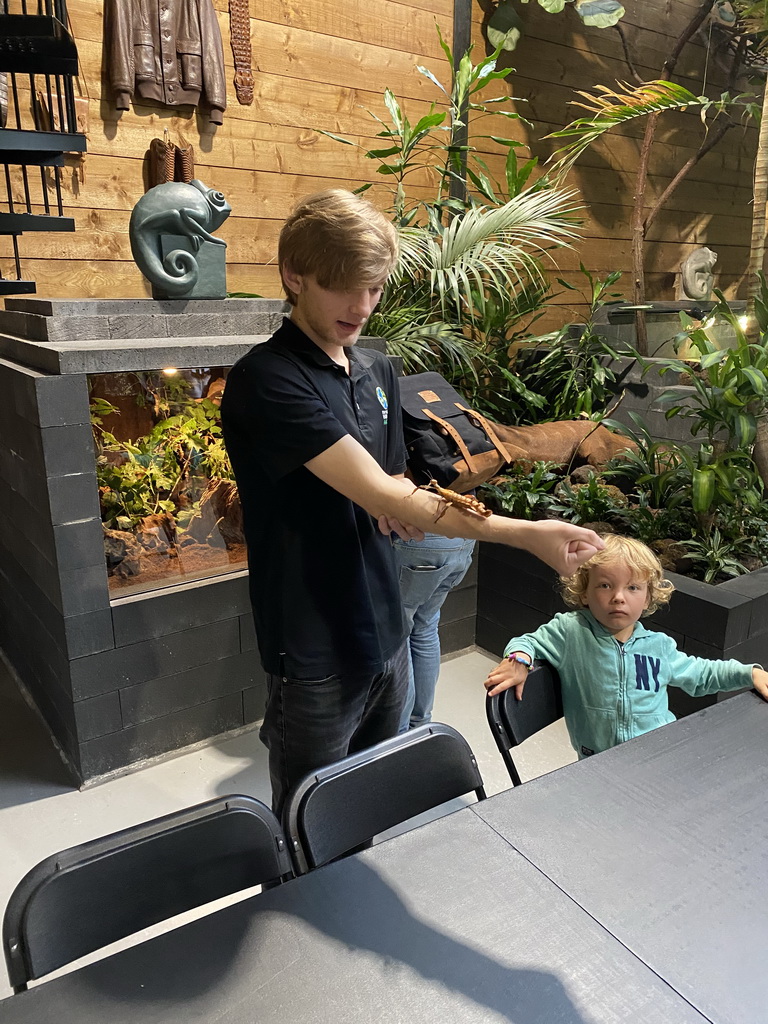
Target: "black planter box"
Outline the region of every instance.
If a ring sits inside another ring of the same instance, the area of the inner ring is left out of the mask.
[[[668,607],[643,620],[645,626],[668,634],[677,642],[679,649],[690,655],[716,659],[734,658],[745,663],[768,664],[768,567],[718,585],[710,585],[672,573],[666,574],[677,588]],[[499,545],[483,543],[480,547],[479,562],[476,644],[501,657],[508,638],[534,629],[550,619],[556,612],[567,610],[558,592],[556,574],[531,554]],[[688,714],[733,694],[722,694],[693,699],[678,688],[670,688],[670,708],[678,716]]]

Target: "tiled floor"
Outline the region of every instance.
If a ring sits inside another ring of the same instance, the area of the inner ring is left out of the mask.
[[[177,756],[108,782],[80,791],[75,789],[45,729],[20,696],[4,664],[0,660],[0,905],[3,909],[16,883],[36,862],[53,852],[219,795],[245,793],[270,802],[266,752],[253,731]],[[444,660],[433,719],[453,725],[467,738],[477,758],[489,795],[509,787],[508,777],[486,722],[482,681],[496,660],[475,648]],[[516,759],[524,781],[576,759],[568,742],[562,721],[524,743]],[[0,997],[10,994],[0,961]]]

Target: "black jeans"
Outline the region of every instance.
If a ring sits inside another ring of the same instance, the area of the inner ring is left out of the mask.
[[[273,811],[280,816],[285,798],[292,787],[306,775],[315,770],[397,734],[400,717],[407,697],[409,681],[407,641],[401,647],[378,674],[333,676],[315,680],[299,680],[277,675],[267,675],[268,691],[265,715],[259,738],[268,747]]]

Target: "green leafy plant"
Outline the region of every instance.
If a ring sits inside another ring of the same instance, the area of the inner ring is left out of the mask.
[[[720,577],[733,577],[745,574],[748,570],[739,559],[745,546],[743,541],[731,541],[722,537],[719,529],[714,529],[709,535],[699,539],[691,539],[684,543],[690,559],[702,567],[704,582],[713,583]]]
[[[676,340],[690,342],[697,355],[692,361],[666,360],[661,365],[661,373],[676,372],[684,375],[687,391],[680,386],[670,389],[661,396],[660,401],[671,405],[666,417],[681,416],[692,419],[692,434],[704,433],[710,444],[745,450],[752,446],[752,457],[763,484],[768,485],[768,286],[764,276],[760,272],[758,293],[754,301],[755,323],[759,332],[757,340],[750,335],[721,292],[716,291],[718,301],[704,324],[699,325],[681,313],[684,329]],[[721,349],[714,345],[706,333],[708,328],[718,324],[727,324],[735,337],[734,347]]]
[[[655,363],[662,375],[673,372],[684,375],[684,384],[666,391],[659,397],[659,402],[669,406],[665,414],[667,418],[680,417],[691,420],[691,434],[704,433],[709,443],[714,444],[722,434],[729,449],[743,448],[754,444],[758,415],[762,414],[768,401],[768,351],[763,343],[751,343],[721,292],[716,290],[718,302],[703,325],[698,325],[685,313],[680,314],[684,329],[677,341],[688,340],[697,355],[689,360],[670,359]],[[718,348],[709,338],[706,329],[718,323],[727,323],[734,332],[736,343],[733,348]]]
[[[603,281],[594,276],[580,263],[580,271],[585,280],[585,288],[579,289],[562,279],[557,280],[563,287],[582,292],[589,311],[582,328],[574,336],[570,325],[552,334],[526,338],[522,355],[517,358],[515,370],[520,380],[530,392],[539,397],[533,408],[518,414],[518,422],[571,419],[583,416],[599,419],[605,414],[606,405],[616,396],[615,375],[611,364],[619,355],[598,333],[595,323],[600,308],[608,302],[616,300],[619,294],[609,291],[620,278],[620,272],[610,273]],[[545,348],[544,354],[537,352],[526,358],[525,348]],[[520,398],[516,397],[511,404],[521,406]]]
[[[157,399],[157,408],[166,409],[171,401],[180,410],[157,423],[148,434],[135,440],[120,440],[102,426],[104,417],[120,413],[116,407],[104,399],[96,398],[91,400],[91,420],[97,452],[96,466],[103,520],[108,527],[130,530],[150,514],[169,513],[182,521],[193,515],[200,496],[210,478],[232,479],[232,469],[223,443],[218,407],[208,399],[193,401],[186,396],[183,388],[164,381],[163,397]]]
[[[629,412],[634,428],[613,419],[603,420],[604,425],[630,438],[635,444],[634,450],[628,450],[613,458],[604,470],[604,475],[610,479],[614,479],[626,490],[633,490],[646,496],[651,507],[657,509],[678,507],[689,500],[688,480],[678,448],[670,443],[655,441],[642,419],[636,412]]]
[[[530,389],[517,371],[510,367],[510,347],[522,333],[519,326],[522,320],[529,326],[543,313],[542,307],[549,292],[549,286],[543,282],[531,282],[514,293],[503,292],[486,298],[482,308],[482,319],[477,326],[480,336],[485,339],[485,345],[478,345],[471,375],[464,374],[459,366],[441,370],[460,392],[470,395],[470,403],[493,420],[508,423],[525,423],[538,421],[545,415],[546,397]]]
[[[565,508],[561,516],[577,524],[590,522],[609,522],[625,509],[627,502],[623,495],[616,495],[616,489],[611,488],[601,481],[597,475],[592,475],[585,484],[574,485],[566,477],[557,488],[557,495]]]
[[[632,505],[617,512],[612,521],[620,531],[649,545],[661,540],[682,540],[692,537],[696,530],[697,520],[689,504],[682,502],[671,507],[657,507],[652,504],[649,493],[637,489],[631,496]]]
[[[499,511],[518,519],[535,520],[558,515],[565,509],[555,494],[555,489],[561,481],[561,474],[554,463],[539,461],[534,463],[530,469],[517,467],[498,482],[485,484],[481,489],[482,497]]]
[[[703,535],[710,531],[716,514],[726,508],[736,507],[757,509],[762,499],[762,483],[748,451],[724,451],[710,444],[703,444],[696,449],[683,445],[653,441],[641,417],[633,413],[634,429],[610,419],[604,422],[630,437],[635,442],[636,450],[626,452],[612,459],[605,472],[607,476],[627,484],[639,494],[646,493],[650,507],[676,509],[688,505],[697,518],[698,526]]]

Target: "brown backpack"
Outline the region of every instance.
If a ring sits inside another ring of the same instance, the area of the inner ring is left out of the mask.
[[[468,407],[457,391],[438,372],[425,372],[399,378],[404,433],[410,475],[416,484],[426,484],[433,478],[440,486],[462,493],[472,490],[499,472],[502,467],[512,461],[510,451],[499,438],[490,422],[478,412]]]

